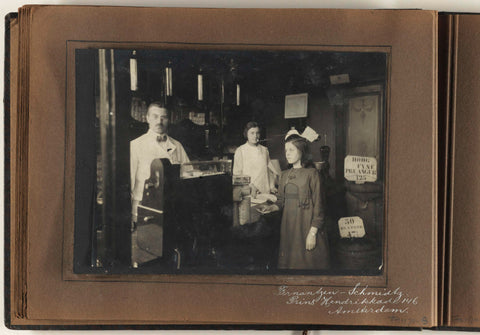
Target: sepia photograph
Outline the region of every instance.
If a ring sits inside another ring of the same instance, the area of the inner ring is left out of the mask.
[[[385,47],[357,47],[233,45],[186,45],[173,43],[161,48],[115,49],[81,48],[75,49],[75,206],[73,272],[77,274],[170,274],[380,276],[385,272],[386,228],[386,158],[390,51]]]

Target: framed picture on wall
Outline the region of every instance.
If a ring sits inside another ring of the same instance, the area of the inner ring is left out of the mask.
[[[302,118],[307,117],[308,103],[308,93],[304,93],[300,94],[285,95],[285,119],[296,118]]]

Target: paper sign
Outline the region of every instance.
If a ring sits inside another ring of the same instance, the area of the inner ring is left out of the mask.
[[[315,141],[318,137],[319,135],[315,130],[308,126],[307,126],[301,136],[305,138],[309,141],[311,142]]]
[[[331,75],[330,77],[330,81],[332,85],[348,83],[350,82],[349,75],[347,74],[340,74],[338,75]]]
[[[354,156],[349,155],[345,157],[344,166],[344,178],[350,181],[355,181],[356,183],[373,182],[377,180],[377,163],[376,159],[372,157]]]
[[[365,230],[363,220],[357,216],[352,217],[348,217],[340,218],[338,222],[339,229],[341,238],[361,238],[365,236]]]

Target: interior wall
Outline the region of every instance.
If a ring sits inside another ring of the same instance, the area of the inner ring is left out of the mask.
[[[320,139],[310,144],[310,148],[314,162],[320,161],[320,150],[321,146],[326,145],[330,147],[330,174],[334,179],[335,175],[335,163],[336,147],[345,143],[336,143],[335,112],[326,95],[322,92],[309,94],[308,101],[308,114],[306,120],[290,120],[284,118],[284,101],[267,104],[267,113],[269,117],[266,127],[266,145],[269,150],[271,159],[279,159],[282,170],[287,168],[287,163],[284,153],[284,138],[291,125],[295,125],[296,129],[301,133],[305,126],[309,126],[315,130],[320,135]]]

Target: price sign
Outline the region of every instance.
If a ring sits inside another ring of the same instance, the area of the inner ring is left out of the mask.
[[[367,182],[373,182],[377,180],[377,162],[374,157],[370,157],[356,156],[349,155],[345,157],[344,166],[344,173],[345,179],[350,181],[354,181],[359,184]]]
[[[339,229],[341,238],[360,238],[365,236],[365,230],[363,221],[360,217],[356,216],[354,217],[348,217],[340,218],[338,222]]]

